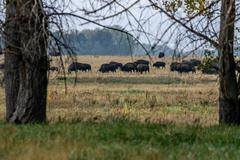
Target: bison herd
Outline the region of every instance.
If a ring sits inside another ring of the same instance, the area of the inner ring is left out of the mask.
[[[98,72],[104,73],[115,72],[119,70],[123,72],[135,72],[139,73],[150,72],[150,63],[149,61],[140,59],[134,62],[130,62],[123,64],[118,62],[112,61],[111,62],[102,64],[98,70]],[[172,62],[170,65],[170,71],[175,71],[181,73],[188,73],[190,72],[195,73],[196,71],[196,67],[200,65],[202,61],[195,59],[191,59],[191,60],[179,62]],[[91,71],[92,69],[91,65],[86,63],[72,62],[68,67],[68,73],[80,71],[85,72]],[[218,67],[214,65],[213,66],[207,69],[208,70],[203,70],[203,73],[208,74],[217,74],[218,72]],[[166,67],[166,63],[161,61],[158,61],[154,63],[153,62],[152,67],[160,69]],[[50,66],[49,65],[48,70],[52,72],[59,72],[59,68],[55,66]],[[236,69],[239,73],[240,71],[240,62],[236,62]],[[0,64],[0,69],[4,69],[4,64]]]
[[[136,72],[140,73],[149,72],[150,70],[150,63],[149,61],[140,59],[134,62],[130,62],[123,64],[118,62],[112,61],[111,62],[102,64],[98,70],[98,72],[104,73],[115,72],[118,70],[122,71],[123,72]],[[172,71],[176,71],[180,73],[187,72],[195,72],[195,67],[202,63],[201,62],[201,61],[194,59],[187,61],[183,61],[182,63],[174,62],[170,64],[170,70]],[[74,62],[68,66],[68,72],[70,73],[73,71],[77,72],[78,71],[82,71],[84,72],[91,71],[91,68],[92,69],[90,64],[75,62]],[[166,67],[166,63],[161,61],[158,61],[154,63],[151,65],[155,68],[164,68]],[[49,71],[50,70],[53,71],[57,71],[59,70],[55,67],[50,67]]]
[[[150,68],[151,64],[149,61],[140,59],[134,62],[130,62],[123,64],[118,62],[112,61],[111,62],[102,64],[98,70],[98,72],[105,73],[120,71],[125,72],[135,72],[139,73],[150,72]],[[170,71],[175,71],[179,73],[195,73],[198,66],[202,63],[200,60],[194,59],[190,59],[192,60],[184,60],[181,62],[172,62],[170,65]],[[91,71],[92,69],[91,65],[86,63],[72,62],[68,67],[68,73],[80,71],[85,72]],[[219,70],[218,61],[215,61],[217,62],[212,64],[206,68],[202,69],[202,73],[205,74],[218,74]],[[166,63],[161,61],[158,61],[154,63],[153,62],[152,67],[156,68],[161,69],[166,67]],[[58,72],[60,71],[58,67],[54,66],[50,66],[49,65],[48,70],[54,72]],[[236,70],[239,74],[240,72],[240,61],[236,61]],[[5,67],[4,63],[0,65],[0,70],[3,70]]]
[[[191,72],[193,73],[196,72],[196,67],[200,65],[201,63],[201,61],[200,60],[192,59],[188,61],[186,61],[186,60],[181,63],[175,62],[170,65],[170,70],[172,71],[176,71],[181,73],[186,72],[184,73]]]
[[[143,60],[139,60],[135,62],[130,62],[123,65],[122,63],[111,61],[110,63],[104,64],[101,65],[99,70],[98,71],[103,73],[112,72],[117,72],[115,71],[120,70],[124,72],[137,72],[141,73],[145,72],[149,72],[149,61]]]
[[[112,72],[117,72],[115,71],[120,70],[124,72],[137,72],[141,73],[145,72],[149,72],[150,68],[149,70],[149,63],[150,65],[149,61],[143,60],[139,60],[135,62],[131,62],[124,64],[117,62],[113,62],[113,61],[109,63],[103,64],[101,65],[99,70],[98,71],[103,73]]]
[[[102,64],[97,71],[102,73],[117,72],[118,70],[124,72],[135,72],[139,73],[150,72],[150,66],[154,67],[155,68],[161,69],[166,67],[166,63],[161,61],[158,61],[152,64],[149,61],[140,59],[136,61],[123,64],[115,61],[110,61],[112,62]],[[200,60],[194,59],[190,59],[192,60],[184,60],[181,62],[172,62],[169,67],[171,72],[186,73],[195,73],[198,66],[202,63]],[[85,72],[91,71],[92,69],[91,65],[86,63],[73,62],[73,63],[68,66],[68,73],[80,71]],[[219,70],[218,63],[215,64],[215,63],[202,70],[203,75],[204,74],[218,74]],[[47,69],[50,71],[55,72],[59,72],[59,68],[55,66],[52,66]],[[240,72],[240,61],[239,61],[237,62],[236,63],[236,70],[239,74]],[[0,65],[0,69],[4,69],[4,64]]]

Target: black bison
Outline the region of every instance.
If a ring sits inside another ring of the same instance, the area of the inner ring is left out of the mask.
[[[186,63],[181,63],[175,62],[170,65],[170,70],[172,71],[176,71],[180,73],[182,73],[195,72],[196,71],[194,66],[191,65]]]
[[[137,69],[137,64],[135,63],[128,62],[130,63],[126,63],[126,64],[122,66],[121,70],[124,72],[135,72]]]
[[[119,70],[120,69],[121,69],[123,65],[121,64],[123,63],[115,62],[116,61],[112,61],[108,64],[112,64],[117,66]]]
[[[55,66],[52,66],[48,68],[49,71],[56,72],[54,71],[58,72],[59,70],[59,68]]]
[[[196,59],[192,59],[188,61],[187,60],[183,60],[183,62],[182,63],[190,65],[194,67],[196,67],[200,65],[201,63],[201,61]]]
[[[82,71],[86,72],[87,71],[91,71],[91,65],[90,64],[75,62],[73,62],[70,66],[69,64],[68,71],[70,73],[73,71]]]
[[[142,64],[149,65],[149,61],[145,60],[138,60],[134,62],[136,65]]]
[[[209,75],[214,74],[218,74],[219,70],[216,68],[215,68],[211,67],[213,68],[209,68],[202,70],[203,75],[204,74],[211,74]]]
[[[142,74],[144,72],[149,72],[149,65],[143,64],[138,64],[137,67],[136,71],[141,73]]]
[[[192,59],[189,61],[193,64],[191,65],[198,66],[201,64],[201,61],[196,59]]]
[[[170,64],[170,70],[173,71],[177,71],[178,70],[178,66],[182,63],[174,62]]]
[[[181,64],[178,69],[178,72],[183,73],[183,72],[187,73],[190,72],[195,73],[196,71],[195,67],[191,65],[187,64]]]
[[[158,61],[157,63],[156,61],[153,65],[153,67],[160,68],[165,68],[166,64],[165,62]]]
[[[99,72],[105,73],[110,72],[116,72],[116,71],[118,68],[118,66],[114,64],[102,64],[100,67]]]
[[[217,58],[214,59],[203,63],[203,66],[201,66],[201,70],[203,74],[218,74],[219,72],[219,63]]]
[[[164,52],[160,52],[158,56],[158,58],[162,58],[166,55],[165,54]]]

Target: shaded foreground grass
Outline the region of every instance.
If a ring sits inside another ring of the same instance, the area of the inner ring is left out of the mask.
[[[240,152],[240,143],[239,138],[240,132],[240,128],[236,127],[216,126],[209,127],[191,126],[178,126],[171,124],[156,124],[133,122],[123,120],[113,120],[111,121],[98,123],[89,121],[72,123],[67,122],[63,123],[58,123],[43,125],[23,125],[13,126],[0,123],[0,159],[22,159],[26,160],[31,159],[114,159],[134,159],[138,160],[143,159],[149,160],[150,159],[238,159]]]

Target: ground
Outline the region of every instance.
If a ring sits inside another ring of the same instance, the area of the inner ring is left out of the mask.
[[[0,116],[1,120],[0,125],[0,159],[74,159],[164,159],[238,159],[240,146],[239,139],[240,128],[236,127],[222,126],[218,124],[218,110],[217,106],[218,88],[218,80],[216,76],[210,75],[204,75],[199,72],[195,74],[181,74],[169,72],[169,68],[163,69],[151,69],[150,73],[143,74],[131,73],[123,73],[119,71],[115,73],[103,74],[96,72],[101,63],[105,63],[112,60],[120,62],[126,62],[131,61],[131,57],[87,56],[77,57],[80,62],[90,63],[93,67],[93,71],[88,73],[67,74],[67,81],[64,80],[64,73],[50,73],[49,80],[49,87],[47,111],[48,123],[43,125],[11,125],[4,122],[5,107],[4,100],[4,89],[1,87],[0,106],[1,104]],[[52,65],[59,65],[61,62],[54,58]],[[71,59],[65,59],[63,63],[67,66],[71,61]],[[162,59],[167,62],[169,67],[171,61],[169,58]],[[135,59],[147,59],[147,57],[132,57]],[[155,62],[157,57],[153,57]]]

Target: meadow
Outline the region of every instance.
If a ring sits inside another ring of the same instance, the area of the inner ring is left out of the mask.
[[[48,120],[47,124],[27,125],[11,125],[4,122],[5,107],[4,100],[4,88],[0,88],[0,159],[21,159],[25,160],[32,159],[73,159],[134,159],[132,160],[150,159],[237,159],[239,154],[240,145],[239,137],[240,129],[235,126],[223,126],[218,124],[218,110],[217,106],[218,94],[218,80],[217,76],[211,75],[204,75],[198,71],[196,74],[182,74],[170,72],[168,67],[171,61],[169,58],[162,59],[167,62],[167,69],[157,69],[151,68],[150,73],[138,74],[140,73],[122,73],[122,72],[102,74],[96,71],[102,63],[106,63],[112,60],[124,63],[130,61],[132,57],[106,56],[79,56],[77,61],[91,64],[93,69],[91,72],[66,74],[66,80],[63,71],[59,73],[50,73],[49,78],[49,85],[47,111]],[[51,65],[59,66],[61,63],[58,59],[54,58]],[[65,58],[63,64],[66,66],[71,63],[71,58]],[[147,57],[133,57],[135,59],[147,59]],[[156,61],[156,57],[152,57]]]

